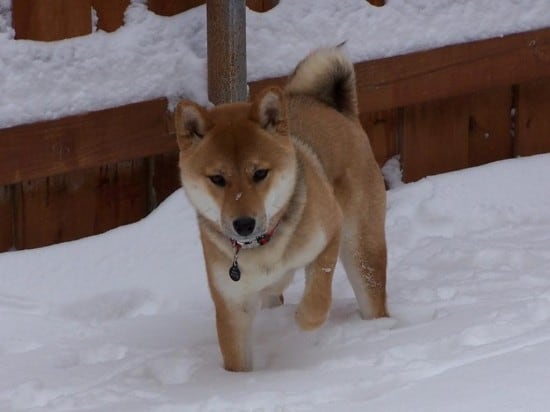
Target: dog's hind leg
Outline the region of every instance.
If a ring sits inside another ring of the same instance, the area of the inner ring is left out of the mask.
[[[312,330],[317,328],[323,324],[327,318],[331,303],[332,297],[332,279],[335,266],[338,258],[339,242],[340,235],[338,233],[328,244],[324,251],[311,263],[306,268],[306,283],[304,292],[296,313],[295,318],[300,328],[304,330]]]
[[[340,256],[350,282],[354,291],[359,307],[362,318],[367,319],[389,316],[386,306],[386,276],[387,256],[384,227],[384,220],[368,221],[362,216],[359,222],[348,221],[344,224]]]

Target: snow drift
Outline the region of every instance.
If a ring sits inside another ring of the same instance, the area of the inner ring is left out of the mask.
[[[86,411],[311,411],[462,411],[467,410],[544,411],[550,400],[548,393],[550,346],[550,172],[550,154],[506,161],[432,177],[388,191],[389,301],[390,319],[363,322],[359,317],[353,293],[340,266],[335,273],[334,301],[328,323],[317,332],[303,333],[294,325],[293,314],[302,291],[303,276],[298,273],[286,296],[285,306],[260,312],[255,325],[255,372],[240,375],[222,370],[214,323],[214,310],[208,293],[194,213],[179,190],[151,215],[140,222],[93,237],[41,249],[0,253],[0,410]]]

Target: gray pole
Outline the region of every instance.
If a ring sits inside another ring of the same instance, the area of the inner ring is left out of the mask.
[[[210,101],[216,104],[247,100],[246,52],[246,9],[245,0],[207,0],[207,47],[208,69],[208,93]]]

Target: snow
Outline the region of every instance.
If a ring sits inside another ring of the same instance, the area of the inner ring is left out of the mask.
[[[206,54],[205,5],[173,17],[160,17],[148,11],[144,0],[133,0],[125,15],[125,25],[112,34],[98,30],[87,36],[46,43],[13,39],[10,14],[11,0],[0,0],[0,128],[49,119],[165,96],[173,103],[183,96],[207,105],[206,82]],[[316,47],[338,44],[345,41],[348,52],[355,62],[479,39],[493,37],[550,26],[550,8],[548,0],[389,0],[386,6],[379,8],[371,6],[364,0],[282,0],[278,6],[266,13],[247,12],[247,35],[248,77],[250,81],[289,73],[298,61]]]
[[[254,325],[255,372],[241,374],[223,371],[217,343],[213,305],[209,298],[195,216],[182,191],[177,191],[144,220],[97,236],[40,249],[0,253],[0,392],[0,410],[156,412],[189,411],[481,411],[547,411],[549,402],[550,316],[550,154],[503,161],[471,169],[429,177],[415,183],[398,185],[388,191],[387,235],[389,252],[388,296],[391,319],[361,321],[352,292],[342,268],[337,266],[334,284],[334,300],[328,322],[315,332],[300,332],[292,319],[303,288],[303,273],[298,273],[285,296],[285,306],[261,311]]]
[[[398,159],[392,159],[384,169],[389,181],[387,227],[389,254],[388,286],[390,319],[361,321],[351,288],[340,265],[336,269],[333,304],[328,322],[316,332],[299,332],[292,318],[302,291],[303,276],[299,273],[286,294],[284,307],[261,311],[255,323],[255,372],[237,375],[223,370],[216,337],[213,305],[208,292],[194,212],[180,190],[144,220],[97,236],[40,249],[0,253],[0,410],[127,412],[216,411],[479,411],[547,411],[549,402],[550,316],[550,158],[549,154],[515,159],[402,184]],[[10,18],[11,0],[0,1],[0,128],[166,96],[173,102],[183,96],[207,105],[206,87],[205,8],[200,7],[174,17],[159,17],[147,11],[144,0],[133,0],[125,16],[125,26],[111,34],[97,30],[91,35],[49,43],[15,40]],[[286,74],[312,48],[345,42],[354,62],[451,44],[550,26],[549,0],[390,0],[384,8],[369,7],[364,0],[282,0],[279,6],[264,15],[247,11],[248,73],[250,80]]]

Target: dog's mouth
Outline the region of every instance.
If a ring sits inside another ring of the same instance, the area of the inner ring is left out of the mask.
[[[257,228],[250,234],[246,236],[239,235],[235,230],[232,230],[228,236],[229,240],[230,240],[234,247],[238,247],[241,249],[249,249],[265,245],[270,241],[278,226],[278,222],[270,228],[266,230],[262,228]]]
[[[240,239],[231,239],[232,243],[242,249],[248,249],[257,247],[262,246],[269,242],[273,234],[267,233],[263,234],[252,238]]]
[[[262,236],[260,235],[257,236],[255,235],[245,237],[237,235],[236,236],[234,233],[228,236],[232,242],[236,242],[242,244],[251,244],[255,242],[257,237]]]

